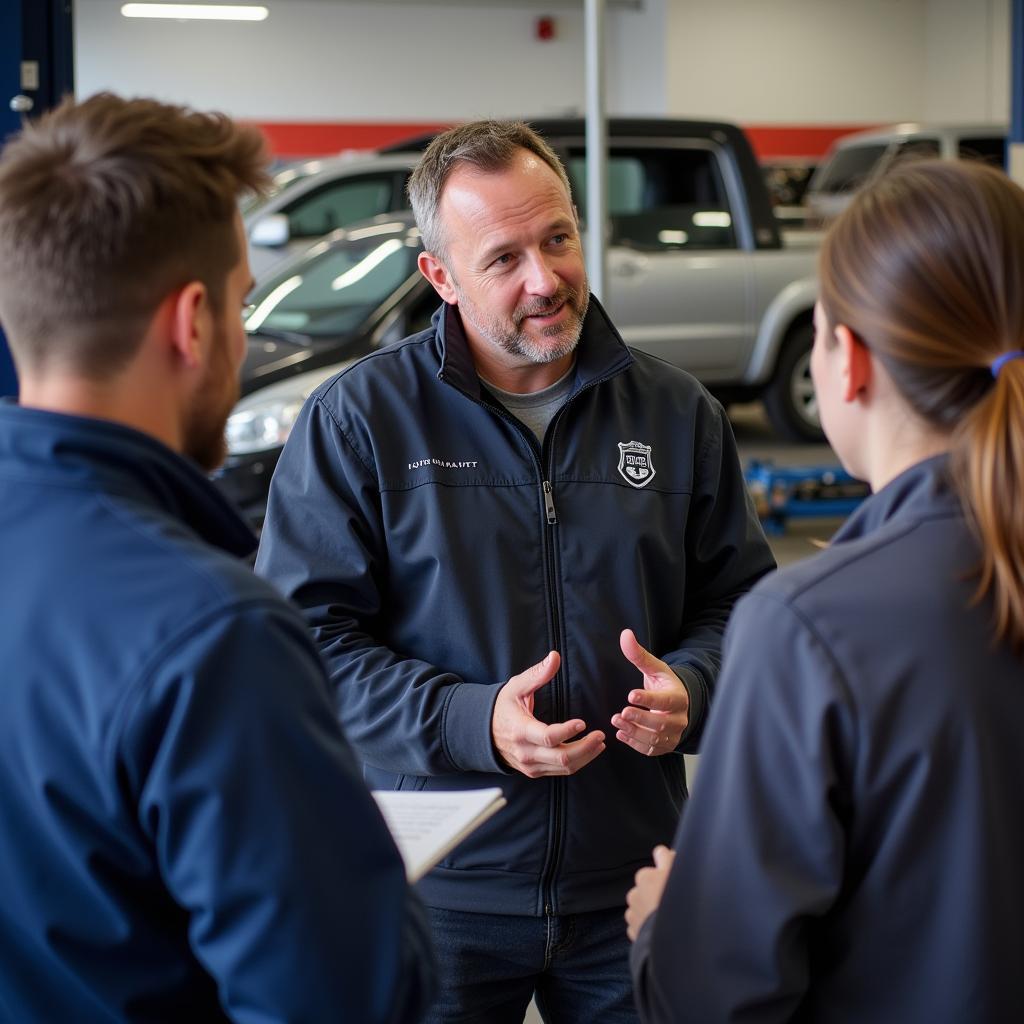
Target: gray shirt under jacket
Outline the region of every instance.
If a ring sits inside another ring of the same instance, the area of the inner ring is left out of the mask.
[[[483,384],[504,407],[532,431],[542,445],[548,425],[572,392],[575,361],[568,371],[550,386],[535,392],[524,394],[508,392],[481,377]]]
[[[1020,793],[1024,770],[1024,664],[1006,645],[993,642],[992,602],[972,603],[980,551],[948,482],[946,458],[937,456],[908,469],[860,507],[823,554],[768,577],[738,604],[727,631],[723,669],[703,748],[700,778],[676,839],[677,860],[658,913],[642,930],[632,955],[638,1004],[647,1023],[812,1021],[818,1024],[981,1024],[1024,1020],[1024,824]]]

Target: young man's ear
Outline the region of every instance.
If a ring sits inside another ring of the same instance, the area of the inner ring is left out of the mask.
[[[425,251],[418,255],[418,268],[422,274],[434,288],[442,300],[450,304],[457,305],[457,295],[450,275],[442,262],[432,253]]]
[[[847,402],[853,401],[867,390],[872,380],[872,359],[869,349],[847,326],[840,324],[835,329],[835,337],[840,349],[843,382],[842,399]]]
[[[209,301],[206,286],[198,281],[191,281],[181,288],[167,300],[171,303],[169,327],[171,347],[186,368],[194,369],[201,365],[207,346],[207,335],[211,326]]]

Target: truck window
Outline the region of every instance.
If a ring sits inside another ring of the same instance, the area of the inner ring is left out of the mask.
[[[1006,142],[1003,136],[962,139],[959,144],[958,154],[961,159],[976,159],[1001,168],[1005,167],[1005,156]]]
[[[673,148],[615,147],[609,152],[608,165],[609,211],[613,243],[649,250],[674,249],[720,249],[736,247],[735,233],[724,185],[714,152],[707,148]],[[570,149],[568,171],[581,218],[586,222],[586,166],[583,149]]]
[[[869,177],[887,149],[887,143],[840,147],[819,169],[810,187],[813,191],[831,194],[836,194],[854,190],[860,187]]]

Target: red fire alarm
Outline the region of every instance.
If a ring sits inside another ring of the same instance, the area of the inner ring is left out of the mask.
[[[535,30],[537,40],[549,41],[554,39],[556,34],[556,26],[555,19],[550,16],[541,16],[536,19]]]

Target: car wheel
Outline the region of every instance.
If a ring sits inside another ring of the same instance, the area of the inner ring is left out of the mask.
[[[805,323],[791,330],[784,342],[773,378],[762,397],[770,422],[777,433],[785,439],[808,442],[822,442],[824,438],[820,423],[817,400],[810,372],[810,356],[814,335],[813,323]]]

